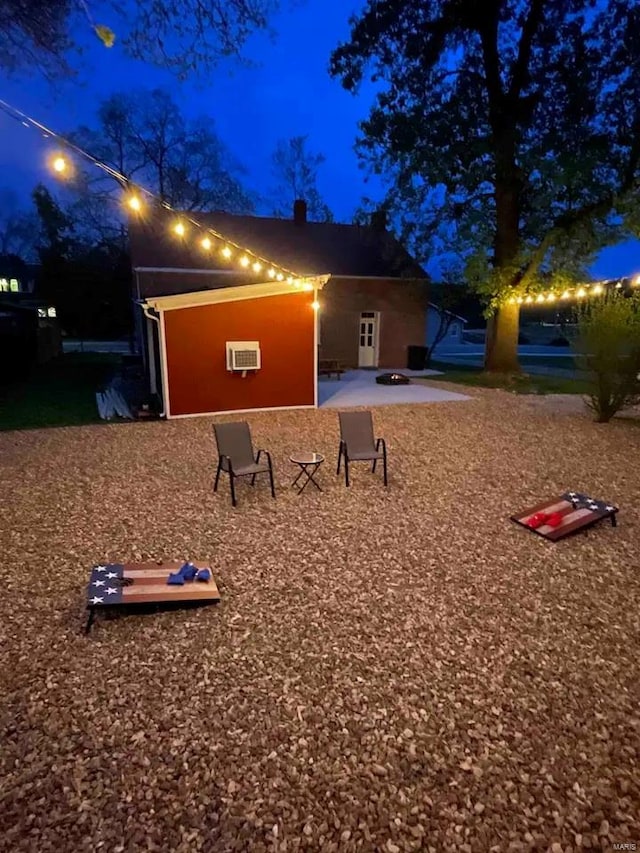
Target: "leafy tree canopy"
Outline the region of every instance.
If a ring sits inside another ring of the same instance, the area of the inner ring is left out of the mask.
[[[249,35],[256,30],[267,28],[269,16],[277,7],[277,0],[172,0],[168,2],[153,0],[30,0],[0,0],[0,67],[9,72],[36,68],[52,76],[72,73],[71,53],[79,54],[82,37],[82,25],[89,26],[107,48],[120,43],[128,55],[168,69],[183,77],[196,70],[209,71],[221,58],[239,54]]]
[[[530,288],[554,274],[572,277],[580,274],[598,249],[639,231],[638,174],[640,147],[640,4],[617,0],[433,0],[368,0],[363,12],[351,20],[351,37],[332,54],[331,69],[352,92],[367,75],[379,86],[375,103],[361,129],[358,150],[372,171],[390,177],[389,202],[419,257],[426,258],[436,251],[453,253],[491,308],[500,310],[513,288]]]

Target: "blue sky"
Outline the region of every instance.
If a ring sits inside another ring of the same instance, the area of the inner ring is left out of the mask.
[[[308,0],[284,7],[272,21],[275,38],[259,32],[251,38],[244,52],[255,61],[254,67],[244,68],[232,61],[226,62],[207,80],[179,83],[168,73],[125,58],[117,43],[110,51],[92,37],[88,38],[82,80],[57,85],[54,89],[36,76],[2,83],[0,97],[62,133],[90,120],[99,102],[114,91],[135,87],[169,87],[187,116],[212,115],[218,134],[246,170],[245,182],[249,188],[266,194],[273,184],[269,162],[277,140],[308,133],[310,147],[327,158],[319,173],[319,189],[339,221],[349,221],[364,194],[380,198],[381,190],[375,179],[366,182],[353,149],[359,120],[366,116],[373,99],[373,88],[364,86],[356,97],[347,92],[327,72],[330,52],[349,35],[348,18],[360,3],[341,0]],[[46,140],[0,112],[0,186],[14,188],[25,201],[35,183],[48,177],[43,164],[48,151]],[[640,244],[633,242],[604,251],[592,271],[599,277],[611,277],[640,272]]]

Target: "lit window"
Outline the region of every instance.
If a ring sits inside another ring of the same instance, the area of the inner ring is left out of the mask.
[[[43,308],[39,308],[37,309],[38,313],[38,317],[41,318],[46,318],[47,316],[47,309]]]
[[[8,292],[9,288],[9,284],[6,278],[0,278],[0,292]]]
[[[9,284],[11,293],[12,292],[18,292],[20,288],[19,287],[19,283],[17,279],[13,278],[11,278]]]
[[[56,313],[56,308],[52,306],[47,309],[47,316],[50,318],[54,318],[57,316]]]

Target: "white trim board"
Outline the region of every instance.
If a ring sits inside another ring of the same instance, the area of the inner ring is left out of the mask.
[[[304,285],[310,286],[314,293],[324,287],[330,276],[326,275],[317,277],[307,281],[299,280],[302,287],[284,282],[271,281],[253,284],[211,289],[167,296],[147,297],[143,304],[160,312],[185,308],[282,295],[297,294],[304,292]]]
[[[209,412],[175,415],[167,415],[167,419],[181,419],[195,417],[212,417],[236,414],[246,414],[258,412],[285,411],[308,409],[313,409],[318,408],[312,404],[304,404],[302,405],[268,407]]]

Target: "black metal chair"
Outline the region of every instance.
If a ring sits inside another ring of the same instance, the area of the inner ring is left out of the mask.
[[[370,411],[339,412],[340,434],[340,444],[337,469],[337,475],[339,475],[342,460],[344,459],[345,481],[349,487],[349,463],[356,461],[372,461],[372,473],[375,472],[378,460],[382,460],[384,485],[388,485],[387,470],[387,457],[386,444],[383,438],[374,439],[374,435],[372,415]]]
[[[270,454],[264,450],[259,450],[255,455],[249,426],[247,422],[218,423],[213,426],[219,457],[213,492],[217,491],[221,470],[229,474],[232,505],[236,507],[235,482],[236,477],[251,476],[251,486],[255,484],[256,475],[262,473],[269,473],[272,498],[276,498],[274,486],[272,463]],[[263,453],[266,458],[266,462],[260,462]]]

